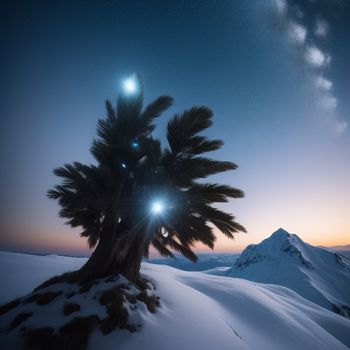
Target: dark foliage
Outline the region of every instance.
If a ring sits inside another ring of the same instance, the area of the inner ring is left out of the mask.
[[[134,269],[138,272],[142,255],[147,256],[151,244],[164,256],[173,257],[172,251],[179,252],[192,261],[196,261],[197,257],[192,249],[196,242],[201,242],[213,250],[215,241],[214,226],[230,239],[239,231],[245,231],[244,227],[237,223],[234,216],[211,205],[226,202],[231,198],[240,198],[244,196],[242,191],[227,185],[197,182],[209,176],[234,169],[238,166],[232,162],[216,160],[202,155],[217,150],[224,144],[219,140],[211,140],[200,134],[212,125],[213,112],[208,107],[193,107],[181,114],[176,115],[168,122],[167,131],[168,147],[162,147],[160,141],[152,137],[152,132],[155,128],[154,121],[174,102],[170,96],[161,96],[143,109],[143,82],[138,76],[139,91],[132,95],[120,95],[115,108],[110,101],[106,101],[107,117],[98,120],[97,137],[92,143],[91,152],[96,161],[96,165],[87,165],[76,162],[55,169],[54,173],[62,179],[62,183],[47,193],[49,197],[57,200],[61,206],[60,215],[73,227],[82,227],[81,236],[87,237],[89,246],[104,245],[104,250],[95,254],[95,259],[86,265],[96,274],[97,265],[101,265],[101,275],[116,272],[124,265],[130,268],[131,260],[136,260]],[[154,217],[150,212],[150,204],[156,198],[161,198],[166,206],[164,214]],[[107,259],[106,250],[115,255]],[[104,264],[104,260],[109,262],[108,269]]]

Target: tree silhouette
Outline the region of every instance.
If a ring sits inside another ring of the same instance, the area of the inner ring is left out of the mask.
[[[54,173],[62,179],[62,183],[47,193],[49,197],[58,200],[61,206],[60,215],[73,227],[82,227],[81,236],[87,237],[89,246],[95,249],[87,263],[73,275],[75,280],[83,282],[119,272],[134,281],[138,280],[142,256],[148,256],[150,244],[154,246],[163,256],[174,257],[172,250],[179,252],[192,261],[196,261],[197,257],[192,249],[196,242],[201,242],[213,250],[215,240],[214,227],[231,239],[237,231],[245,231],[244,227],[237,223],[233,215],[213,207],[214,203],[227,202],[229,198],[240,198],[244,195],[242,191],[223,184],[198,182],[208,176],[222,172],[237,169],[233,162],[215,160],[202,155],[205,153],[217,150],[224,144],[219,140],[210,140],[200,134],[212,125],[212,111],[206,107],[194,107],[172,118],[167,125],[167,147],[162,147],[161,142],[151,136],[155,128],[154,120],[172,105],[173,99],[168,96],[161,96],[143,109],[143,83],[139,76],[135,77],[136,91],[132,94],[123,93],[119,95],[116,107],[106,100],[107,117],[98,121],[97,138],[92,142],[91,153],[96,161],[94,165],[86,165],[76,162],[55,169]]]

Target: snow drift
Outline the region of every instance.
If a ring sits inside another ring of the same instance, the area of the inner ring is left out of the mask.
[[[278,350],[285,349],[330,349],[334,350],[347,349],[350,344],[350,320],[325,309],[305,299],[296,293],[282,286],[265,285],[241,279],[209,275],[204,273],[182,271],[166,266],[143,263],[141,272],[150,277],[160,298],[160,306],[154,314],[145,313],[140,309],[137,316],[142,326],[137,332],[131,333],[126,330],[117,330],[104,336],[99,329],[95,329],[89,338],[88,349],[128,349],[132,350],[151,349],[158,350],[199,349],[203,350],[210,349],[260,349]],[[57,266],[61,266],[63,273],[73,263],[68,257],[37,257],[20,254],[6,253],[6,265],[1,264],[2,282],[5,286],[10,281],[18,293],[28,293],[33,286],[31,279],[18,280],[11,277],[16,274],[15,266],[38,283],[36,276],[43,276],[52,267],[57,274]],[[10,331],[5,327],[21,311],[15,308],[0,317],[0,348],[8,350],[15,348],[20,349],[21,337],[19,328]],[[41,312],[45,315],[45,323],[58,326],[64,322],[64,315],[58,318],[50,313],[50,305],[27,304],[27,308],[42,308]],[[29,318],[22,323],[28,327],[43,323],[43,319],[33,319]],[[85,307],[75,313],[83,315],[90,311],[88,302],[80,302]],[[73,265],[83,264],[85,260],[77,258]],[[102,318],[103,309],[96,310]],[[2,258],[4,253],[0,253],[0,262]],[[11,271],[11,275],[4,271]]]
[[[243,278],[249,280],[258,282],[275,284],[287,287],[295,291],[300,295],[313,302],[348,317],[350,316],[350,260],[338,253],[325,248],[315,247],[301,240],[297,235],[289,233],[283,229],[279,229],[268,238],[256,245],[249,245],[242,253],[235,263],[233,267],[226,272],[227,276]]]

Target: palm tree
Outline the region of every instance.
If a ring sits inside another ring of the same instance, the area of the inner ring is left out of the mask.
[[[81,269],[72,275],[74,280],[82,282],[119,272],[135,282],[139,277],[140,265],[143,256],[148,256],[150,244],[154,246],[163,256],[174,257],[172,251],[179,252],[192,261],[196,261],[197,257],[192,249],[196,242],[202,242],[213,250],[215,240],[214,227],[231,239],[237,231],[245,231],[244,227],[236,222],[234,216],[212,206],[215,203],[226,202],[230,198],[240,198],[244,195],[242,191],[226,185],[198,182],[207,176],[234,169],[238,166],[231,162],[214,160],[200,155],[219,149],[223,143],[219,140],[210,140],[199,134],[212,125],[212,111],[205,107],[194,107],[179,115],[175,115],[169,122],[167,128],[168,147],[162,147],[160,141],[152,137],[152,132],[155,128],[154,119],[160,116],[172,103],[172,97],[162,95],[143,110],[143,81],[137,76],[138,92],[132,95],[120,94],[115,110],[109,101],[106,102],[107,117],[98,121],[97,138],[93,141],[91,152],[96,161],[96,165],[84,165],[77,162],[55,169],[54,173],[63,179],[62,183],[47,193],[49,197],[58,200],[61,207],[60,214],[73,227],[82,226],[81,236],[87,237],[90,248],[96,247],[89,260]]]

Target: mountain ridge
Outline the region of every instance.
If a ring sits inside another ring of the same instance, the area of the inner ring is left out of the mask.
[[[344,256],[332,250],[313,246],[305,242],[297,235],[280,228],[258,244],[249,245],[242,253],[233,266],[226,272],[226,276],[242,278],[257,282],[282,285],[295,291],[307,299],[319,305],[350,318],[350,260]]]

